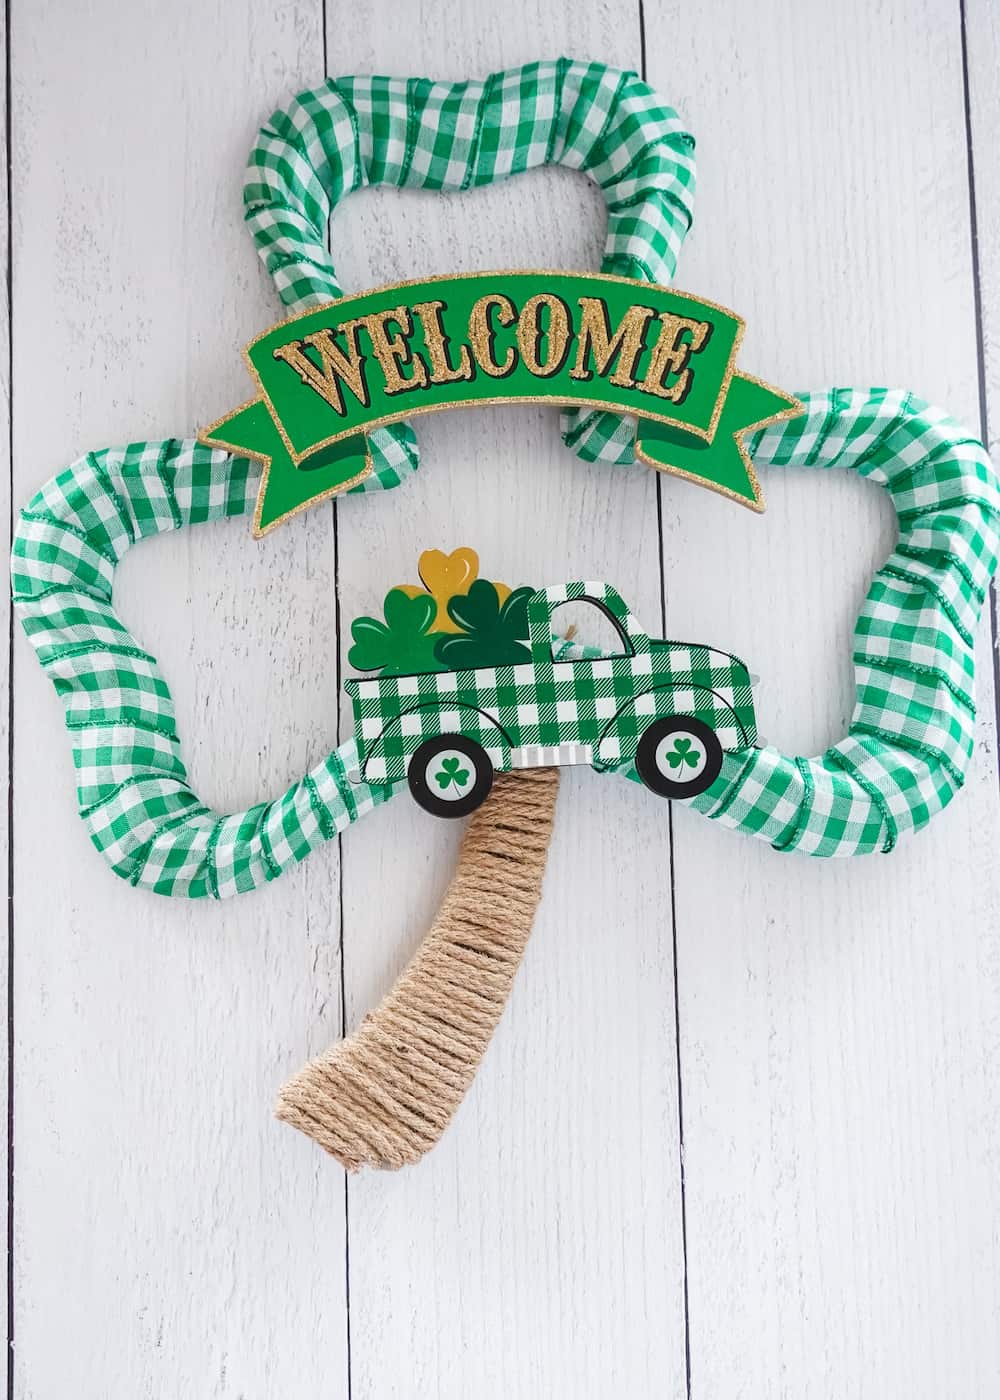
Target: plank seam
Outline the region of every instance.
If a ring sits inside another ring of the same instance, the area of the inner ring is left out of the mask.
[[[684,1127],[683,1072],[681,1049],[675,852],[673,803],[668,805],[668,857],[673,975],[674,1024],[677,1107],[677,1134],[682,1262],[682,1300],[685,1366],[685,1400],[692,1400],[692,1373],[686,1189]],[[666,636],[666,597],[662,491],[663,477],[657,472],[655,482],[660,593],[661,635]],[[638,17],[640,60],[640,77],[648,82],[644,0],[638,0]]]
[[[7,1400],[14,1400],[14,1279],[14,1065],[15,1021],[13,965],[15,941],[14,866],[14,613],[12,606],[8,611],[8,695],[7,868],[8,890],[7,955],[7,1233],[6,1387]],[[11,26],[10,0],[4,2],[5,63],[5,155],[7,200],[6,221],[7,244],[5,278],[6,282],[8,346],[7,357],[8,387],[8,463],[10,494],[8,556],[13,547],[14,525],[13,335],[12,178]]]
[[[977,387],[981,438],[986,450],[990,449],[990,433],[985,361],[985,345],[981,271],[978,232],[978,210],[976,190],[974,142],[968,50],[966,0],[959,0],[960,39],[969,204],[971,265],[977,368]],[[995,733],[1000,737],[1000,623],[997,588],[995,578],[989,585],[991,647],[993,664]],[[1000,785],[1000,742],[996,747],[997,780]]]

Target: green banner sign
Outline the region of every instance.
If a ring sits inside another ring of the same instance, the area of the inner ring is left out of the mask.
[[[438,409],[528,401],[604,409],[638,418],[636,456],[656,469],[687,477],[760,511],[764,503],[742,437],[752,429],[802,411],[795,398],[734,369],[744,322],[722,306],[657,285],[599,274],[530,271],[468,274],[400,283],[342,299],[285,320],[254,339],[243,353],[259,396],[201,432],[202,442],[263,460],[264,472],[253,525],[258,538],[306,505],[356,486],[372,471],[365,435],[375,428]]]

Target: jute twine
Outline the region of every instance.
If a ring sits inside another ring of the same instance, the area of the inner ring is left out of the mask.
[[[395,1169],[416,1162],[438,1141],[469,1088],[503,1010],[522,959],[540,896],[558,789],[558,768],[498,774],[489,800],[470,818],[455,873],[433,924],[414,957],[389,994],[354,1033],[308,1064],[280,1089],[276,1116],[305,1133],[351,1171],[367,1166]]]

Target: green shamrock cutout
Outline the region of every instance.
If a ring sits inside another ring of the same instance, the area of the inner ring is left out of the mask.
[[[680,768],[684,763],[696,768],[701,756],[699,751],[693,748],[692,740],[685,737],[679,737],[675,742],[673,750],[666,754],[667,761],[672,768]]]
[[[454,757],[442,759],[441,768],[435,775],[435,779],[443,790],[453,783],[458,788],[465,786],[469,779],[469,770],[460,767],[460,760]]]
[[[428,593],[410,597],[400,589],[392,589],[385,598],[383,607],[385,622],[366,616],[355,619],[351,628],[354,643],[347,657],[351,665],[360,671],[378,671],[385,675],[419,674],[444,669],[435,656],[435,646],[442,634],[430,630],[437,612],[437,603]]]
[[[437,642],[435,653],[438,662],[448,670],[463,670],[489,666],[512,665],[530,661],[527,604],[534,590],[528,586],[517,588],[500,604],[499,596],[492,582],[480,579],[473,583],[466,594],[453,597],[447,604],[448,614],[462,630],[462,634],[442,636]]]

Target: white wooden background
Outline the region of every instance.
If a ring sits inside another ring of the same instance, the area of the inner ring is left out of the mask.
[[[374,1004],[412,952],[447,882],[458,833],[398,801],[261,893],[223,905],[166,901],[128,889],[105,869],[78,820],[60,706],[18,631],[13,637],[11,858],[12,1336],[7,1393],[21,1400],[384,1400],[695,1397],[699,1400],[987,1400],[1000,1390],[1000,820],[992,655],[983,623],[978,748],[965,792],[929,830],[890,857],[828,864],[785,855],[585,771],[566,775],[542,910],[512,1001],[477,1082],[443,1143],[417,1170],[352,1178],[269,1113],[278,1083]],[[256,128],[276,104],[330,72],[381,71],[456,79],[558,53],[642,68],[698,135],[699,207],[678,283],[740,309],[750,323],[742,363],[784,387],[898,383],[1000,433],[1000,15],[988,0],[760,0],[506,0],[495,6],[440,0],[9,0],[10,290],[10,482],[15,510],[52,473],[89,448],[193,431],[247,395],[238,348],[280,311],[241,223],[241,171]],[[336,687],[338,617],[372,608],[426,546],[476,545],[493,577],[547,581],[593,574],[614,581],[651,627],[665,626],[730,646],[762,673],[761,730],[787,750],[815,753],[845,730],[852,702],[849,631],[872,570],[892,543],[891,511],[873,488],[835,477],[768,475],[763,519],[676,481],[582,466],[561,446],[553,413],[526,406],[421,419],[422,472],[400,492],[318,507],[258,544],[238,521],[143,544],[120,570],[119,607],[171,680],[195,787],[222,809],[281,791],[347,730]],[[445,199],[374,190],[347,202],[332,230],[345,286],[493,265],[596,266],[604,227],[600,196],[581,176],[545,170],[507,186]]]

